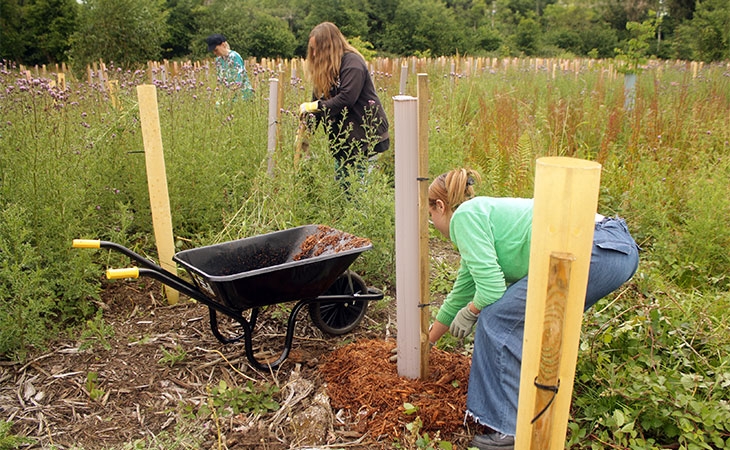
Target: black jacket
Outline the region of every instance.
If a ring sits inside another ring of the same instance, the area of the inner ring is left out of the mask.
[[[319,101],[320,111],[317,115],[319,120],[326,120],[330,143],[334,156],[339,159],[348,159],[358,152],[358,141],[360,152],[364,149],[368,152],[373,152],[369,145],[373,146],[389,138],[389,123],[364,60],[357,53],[345,53],[342,57],[339,77],[335,84],[330,91],[330,97],[326,99],[314,99]]]

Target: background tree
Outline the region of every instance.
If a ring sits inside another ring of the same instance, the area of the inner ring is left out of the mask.
[[[692,19],[680,26],[681,33],[691,49],[690,58],[705,61],[713,61],[730,59],[730,6],[727,0],[705,0],[698,3]]]
[[[251,16],[251,26],[247,35],[247,52],[258,57],[274,57],[293,58],[295,49],[297,48],[295,36],[290,30],[286,21],[280,18],[258,11],[252,11]]]
[[[0,0],[0,59],[4,59],[12,61],[23,62],[23,58],[25,46],[25,41],[22,31],[23,18],[22,17],[22,10],[18,0]]]
[[[374,47],[378,49],[383,48],[383,40],[387,25],[391,23],[400,5],[400,0],[369,0],[367,11],[368,20],[368,34],[365,38],[368,42],[372,43]]]
[[[167,13],[164,9],[163,0],[84,0],[80,7],[79,27],[72,37],[71,48],[72,61],[78,70],[93,61],[100,59],[106,62],[113,62],[123,67],[128,67],[160,58],[163,43],[168,40],[167,21]]]
[[[305,56],[309,31],[322,21],[333,21],[349,39],[359,39],[365,49],[372,44],[372,51],[382,55],[434,55],[549,56],[566,55],[614,58],[617,48],[626,49],[632,37],[626,24],[657,20],[658,27],[648,41],[647,57],[694,59],[717,61],[730,58],[730,4],[725,0],[595,0],[589,2],[557,0],[295,0],[117,0],[0,0],[0,57],[26,64],[42,64],[74,59],[80,66],[97,59],[128,65],[150,59],[187,59],[208,56],[203,39],[210,33],[219,32],[227,35],[233,48],[246,57]]]
[[[312,28],[322,22],[327,21],[335,23],[343,34],[347,37],[359,37],[366,39],[369,33],[368,16],[367,9],[369,5],[359,0],[332,0],[328,1],[312,0],[310,6],[309,11],[303,22],[303,36],[305,44],[308,39],[308,35]]]
[[[582,4],[573,3],[569,5],[561,4],[555,4],[549,5],[545,8],[543,18],[546,29],[544,40],[545,44],[571,53],[575,55],[593,55],[594,57],[607,58],[613,57],[615,48],[618,44],[616,33],[600,16],[597,11]]]
[[[66,60],[66,52],[70,49],[69,40],[75,30],[78,10],[78,3],[74,0],[35,0],[26,7],[26,28],[29,38],[26,54],[26,61],[31,64],[54,63]]]
[[[253,4],[253,2],[240,0],[235,1],[219,0],[210,5],[201,19],[201,32],[197,38],[196,51],[198,56],[204,56],[207,50],[203,39],[208,35],[214,33],[221,33],[226,36],[231,47],[245,58],[250,56],[263,57],[293,57],[296,46],[296,40],[286,20],[272,16]]]
[[[200,23],[200,17],[203,12],[203,0],[167,0],[165,8],[168,12],[167,20],[168,34],[169,38],[163,45],[162,56],[168,59],[188,56],[193,53],[195,43],[194,42],[199,35]]]
[[[532,56],[537,54],[540,43],[540,40],[542,32],[540,25],[533,17],[527,17],[520,20],[514,40],[515,44],[517,50],[528,56]]]
[[[447,8],[445,4],[439,0],[402,0],[392,22],[387,25],[382,50],[391,53],[401,55],[428,54],[433,56],[452,55],[464,49],[464,40],[463,29],[456,20],[453,11]]]

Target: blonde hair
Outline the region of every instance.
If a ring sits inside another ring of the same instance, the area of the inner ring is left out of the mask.
[[[330,22],[323,22],[313,28],[309,36],[309,42],[307,52],[307,69],[313,85],[314,94],[318,98],[329,98],[331,88],[335,85],[339,77],[342,56],[346,53],[354,53],[362,56],[346,39],[335,24]]]
[[[474,184],[481,180],[481,176],[476,171],[466,168],[454,169],[437,177],[430,185],[428,190],[429,206],[435,206],[437,200],[441,200],[448,210],[454,211],[461,203],[474,197],[475,195]]]

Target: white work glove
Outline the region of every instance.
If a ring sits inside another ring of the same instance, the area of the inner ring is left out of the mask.
[[[306,102],[301,104],[300,107],[299,112],[300,110],[300,115],[303,115],[309,113],[317,112],[319,109],[318,101],[315,101],[311,102]]]
[[[475,323],[477,321],[478,315],[472,312],[467,305],[460,310],[454,318],[449,328],[450,333],[455,337],[460,338],[464,338],[470,334]]]

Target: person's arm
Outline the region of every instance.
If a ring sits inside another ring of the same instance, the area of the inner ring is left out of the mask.
[[[429,332],[429,343],[434,346],[440,338],[448,331],[449,327],[437,320],[435,320]]]

